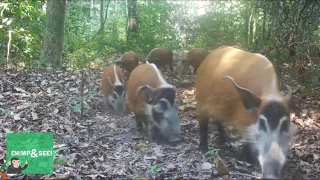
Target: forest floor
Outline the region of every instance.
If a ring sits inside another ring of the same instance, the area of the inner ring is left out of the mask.
[[[56,153],[55,157],[54,174],[50,175],[19,175],[11,178],[22,179],[103,179],[109,178],[132,179],[172,178],[177,179],[250,179],[259,175],[261,171],[258,164],[250,164],[237,160],[234,154],[239,144],[235,140],[236,134],[228,125],[231,148],[225,149],[214,144],[217,137],[213,124],[209,124],[209,146],[213,149],[220,149],[219,156],[213,155],[206,157],[201,156],[198,150],[199,140],[199,126],[195,114],[195,101],[194,97],[195,83],[195,76],[187,73],[181,73],[181,64],[175,66],[175,74],[166,73],[168,81],[176,86],[178,90],[177,102],[180,108],[181,122],[181,132],[184,139],[181,143],[174,145],[159,144],[148,142],[147,138],[140,135],[137,131],[133,113],[129,109],[124,117],[115,116],[105,109],[101,92],[88,97],[84,110],[84,117],[81,119],[76,107],[80,97],[80,71],[59,71],[56,76],[45,70],[31,70],[9,71],[0,75],[0,108],[1,112],[0,117],[1,130],[0,137],[0,164],[4,162],[6,143],[5,132],[35,131],[49,132],[55,132],[55,147]],[[320,112],[319,108],[320,100],[320,94],[319,89],[303,96],[300,86],[289,75],[285,75],[280,79],[294,88],[294,95],[297,100],[298,111],[292,114],[292,121],[297,127],[297,135],[288,154],[288,162],[283,171],[284,179],[320,179]],[[86,73],[85,94],[93,90],[99,90],[100,76],[100,68]],[[218,168],[225,167],[225,174]]]

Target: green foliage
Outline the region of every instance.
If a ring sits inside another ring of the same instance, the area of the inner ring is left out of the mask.
[[[165,47],[178,48],[179,42],[176,37],[176,33],[174,29],[171,25],[167,16],[174,10],[168,2],[164,1],[138,1],[139,11],[139,23],[138,32],[133,36],[134,38],[127,41],[126,36],[126,31],[127,17],[125,13],[127,7],[126,6],[125,1],[118,1],[116,5],[114,1],[109,4],[108,11],[108,16],[103,33],[97,34],[100,29],[99,13],[100,9],[99,4],[94,4],[94,17],[90,19],[89,16],[89,9],[90,5],[86,2],[76,2],[69,2],[66,22],[66,26],[64,50],[68,62],[74,67],[80,66],[78,62],[82,64],[87,61],[91,62],[97,59],[102,59],[106,64],[108,61],[107,56],[117,52],[123,53],[127,51],[134,51],[145,55],[151,51],[154,47]],[[91,56],[87,58],[83,58],[86,56]],[[85,60],[78,60],[80,58]]]
[[[137,159],[137,155],[136,154],[132,154],[130,157],[133,159]]]
[[[81,104],[79,103],[77,104],[73,107],[73,112],[80,112]]]
[[[71,67],[76,68],[83,67],[87,67],[91,64],[90,63],[95,56],[95,51],[89,49],[84,47],[76,50],[72,53],[67,55],[67,57],[66,57],[71,66]]]
[[[54,154],[56,155],[59,151],[65,150],[70,148],[66,146],[63,147],[61,147],[59,148],[54,150]]]
[[[9,56],[9,63],[17,64],[21,62],[25,63],[27,65],[33,65],[38,63],[37,61],[40,56],[41,45],[42,39],[42,34],[44,27],[44,21],[45,15],[41,8],[43,3],[40,1],[19,1],[5,0],[0,3],[0,32],[3,36],[0,37],[0,40],[3,50],[0,54],[2,60],[6,59],[7,53],[7,47],[9,39],[9,34],[11,34],[11,38]]]
[[[2,118],[6,119],[8,117],[13,117],[14,113],[14,112],[7,108],[1,108],[0,111],[1,109],[0,114],[1,116],[5,116]]]
[[[140,176],[137,174],[136,173],[133,177],[133,180],[140,180]]]
[[[93,91],[89,91],[86,96],[81,97],[81,101],[83,102],[87,101],[90,97],[94,96],[97,92],[96,90],[91,90]],[[81,106],[81,102],[77,104],[73,107],[73,112],[80,112]],[[90,108],[89,106],[88,108]]]
[[[218,155],[218,154],[221,149],[214,149],[210,150],[203,155],[204,156],[206,157],[214,155],[214,156]]]
[[[305,87],[303,90],[304,95],[305,94],[308,94],[312,92],[312,88],[308,87]]]
[[[59,157],[55,159],[55,164],[62,165],[63,165],[67,164],[68,160],[68,159],[63,157]]]
[[[137,0],[137,31],[131,33],[128,39],[128,1],[110,1],[104,0],[103,18],[107,18],[102,31],[100,12],[100,1],[95,1],[92,7],[89,1],[68,1],[66,15],[63,54],[66,64],[72,68],[87,67],[98,60],[107,64],[111,63],[110,55],[132,51],[138,52],[142,59],[155,47],[167,47],[177,50],[182,49],[187,50],[194,47],[204,47],[208,49],[213,49],[222,45],[232,45],[253,52],[261,50],[267,51],[267,55],[270,60],[294,65],[298,60],[304,62],[304,72],[308,77],[304,78],[311,84],[319,84],[320,66],[320,36],[319,25],[320,7],[318,1],[294,0],[274,1],[250,0],[228,1],[175,1]],[[0,64],[11,63],[17,65],[21,63],[31,66],[43,64],[39,61],[45,17],[44,1],[38,0],[31,1],[15,0],[2,0],[0,4],[0,33],[4,35],[0,37],[1,46],[0,57]],[[11,40],[9,62],[6,62],[7,54],[7,46],[9,39],[9,32],[11,32]],[[296,53],[291,57],[292,50]]]
[[[156,173],[159,168],[159,166],[157,165],[153,165],[155,166],[151,166],[151,171],[152,173]]]
[[[132,48],[139,52],[148,53],[155,47],[167,47],[175,49],[178,48],[178,43],[179,42],[175,41],[176,37],[176,33],[170,23],[169,19],[167,18],[172,11],[174,11],[170,4],[165,1],[144,1],[139,4],[139,8],[140,13],[139,18],[139,33],[136,39],[132,40],[133,41],[128,43],[134,47],[127,47]]]

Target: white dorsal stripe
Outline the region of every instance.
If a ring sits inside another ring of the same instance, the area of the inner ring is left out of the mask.
[[[270,127],[268,121],[269,120],[265,117],[267,116],[264,116],[262,113],[259,117],[259,119],[260,119],[264,120],[267,132],[270,133]]]
[[[117,73],[116,69],[116,65],[114,65],[114,72],[115,78],[114,85],[118,86],[116,85],[122,85],[122,84],[119,79]]]
[[[277,77],[274,75],[273,74],[272,80],[270,85],[271,87],[270,86],[270,91],[265,93],[269,93],[265,95],[267,100],[276,101],[282,101],[282,99],[276,92],[278,91],[277,86]],[[257,53],[253,53],[254,55],[259,57],[261,59],[268,63],[270,65],[268,65],[264,68],[273,68],[273,65],[268,58],[267,59],[264,55]]]
[[[174,87],[172,85],[168,84],[164,78],[162,76],[159,70],[155,64],[154,63],[150,63],[147,61],[154,69],[156,72],[161,83],[160,87]]]
[[[153,52],[154,51],[159,48],[154,48],[148,55],[146,58],[147,60],[149,57]]]
[[[266,98],[267,100],[276,101],[282,101],[282,98],[278,95],[280,94],[274,93],[277,92],[277,81],[275,76],[274,75],[271,83],[271,89],[270,93]]]
[[[163,84],[158,87],[162,88],[173,88],[173,86],[169,84]]]

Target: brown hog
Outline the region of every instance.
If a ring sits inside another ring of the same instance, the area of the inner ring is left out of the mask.
[[[103,94],[105,98],[105,103],[114,110],[117,115],[123,116],[125,112],[125,104],[126,90],[124,84],[124,75],[122,71],[117,65],[113,64],[110,65],[106,67],[105,66],[102,76],[101,87]]]
[[[195,75],[198,68],[202,62],[206,57],[208,55],[208,51],[206,49],[202,48],[192,48],[194,49],[190,49],[187,54],[186,59],[185,59],[181,62],[186,66],[192,66],[194,69],[194,73]]]
[[[115,64],[122,66],[122,69],[124,69],[128,72],[131,73],[132,70],[139,65],[139,57],[135,52],[131,51],[124,53],[120,58],[120,60]]]
[[[154,48],[149,54],[146,59],[149,63],[153,63],[158,67],[160,68],[161,67],[169,66],[172,74],[173,72],[173,53],[172,49],[168,48]]]
[[[129,106],[134,113],[137,125],[138,131],[141,132],[143,127],[142,123],[144,122],[148,129],[148,134],[149,138],[153,141],[157,141],[161,139],[170,142],[174,142],[180,139],[180,117],[178,114],[178,109],[175,103],[175,96],[176,91],[175,87],[167,83],[162,74],[156,66],[155,64],[151,64],[147,61],[146,64],[142,64],[135,68],[131,73],[128,83],[128,93],[127,98]]]
[[[286,154],[295,131],[293,126],[290,121],[290,110],[292,106],[291,92],[291,88],[287,86],[289,93],[285,96],[280,93],[278,85],[278,79],[272,64],[266,57],[260,54],[251,53],[235,48],[228,46],[223,46],[213,51],[207,56],[198,69],[196,76],[196,90],[197,112],[200,128],[200,150],[205,153],[208,149],[207,140],[208,122],[210,117],[214,117],[215,121],[218,126],[220,137],[223,143],[224,137],[224,133],[222,121],[235,126],[239,131],[244,133],[244,136],[247,142],[243,147],[243,151],[244,155],[252,154],[254,149],[257,153],[259,162],[262,169],[262,178],[279,178],[281,172],[286,160]]]

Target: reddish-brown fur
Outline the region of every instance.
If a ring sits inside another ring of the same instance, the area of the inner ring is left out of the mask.
[[[187,54],[186,59],[182,60],[185,62],[183,62],[184,64],[192,66],[194,68],[194,72],[195,74],[198,68],[202,62],[206,57],[208,55],[208,51],[206,49],[202,48],[192,48],[194,49],[190,49]]]
[[[251,112],[247,112],[243,107],[241,99],[233,85],[233,84],[228,81],[221,79],[226,76],[231,76],[239,86],[246,88],[252,91],[255,95],[259,97],[273,93],[277,94],[279,97],[281,95],[278,89],[278,82],[273,89],[266,89],[272,87],[270,84],[274,81],[277,81],[276,73],[271,62],[259,55],[247,52],[231,47],[225,46],[220,48],[219,48],[209,54],[200,66],[197,73],[196,82],[196,89],[197,111],[199,115],[206,114],[213,115],[217,118],[236,125],[242,126],[246,126],[255,122],[256,120],[257,113]],[[236,60],[240,58],[244,60],[242,61]]]
[[[145,93],[140,93],[136,94],[137,90],[140,86],[148,85],[154,88],[158,88],[162,84],[158,77],[157,73],[154,69],[150,64],[140,64],[135,70],[134,74],[133,74],[129,77],[128,86],[128,90],[127,95],[128,103],[131,109],[135,114],[140,115],[144,114],[145,112],[145,102],[146,97]],[[139,79],[139,81],[135,81],[134,79]]]
[[[159,69],[159,67],[163,67],[167,65],[168,65],[172,73],[173,71],[173,53],[172,49],[168,48],[154,48],[149,54],[146,59],[149,63],[154,63]]]
[[[274,68],[271,62],[264,56],[260,54],[252,53],[228,46],[224,46],[218,48],[210,53],[201,64],[197,72],[196,79],[196,91],[197,111],[200,129],[200,150],[205,153],[208,149],[207,142],[208,121],[212,116],[217,124],[221,140],[224,141],[223,128],[221,120],[235,126],[239,131],[244,133],[247,144],[243,147],[242,152],[247,160],[252,160],[252,152],[249,147],[251,142],[257,151],[258,160],[262,169],[262,178],[279,178],[283,166],[286,160],[286,153],[294,133],[294,129],[290,124],[290,110],[292,107],[291,90],[288,86],[289,93],[285,96],[280,93],[278,85],[278,79]]]
[[[148,136],[151,141],[165,140],[166,141],[172,142],[176,141],[180,139],[180,117],[178,114],[178,109],[175,103],[176,91],[175,87],[167,83],[162,74],[159,70],[155,64],[150,63],[146,62],[146,64],[142,64],[135,68],[131,73],[129,78],[128,85],[127,97],[128,103],[131,109],[134,113],[138,131],[142,132],[144,122],[148,130]]]
[[[131,51],[129,52],[127,52],[123,54],[120,58],[120,62],[122,65],[123,69],[124,69],[130,73],[133,69],[139,65],[139,57],[135,52]]]
[[[109,77],[113,85],[115,83],[115,79],[114,66],[116,66],[116,69],[119,80],[123,85],[124,87],[124,75],[122,71],[117,65],[113,64],[110,65],[104,68],[103,72],[101,76],[102,80],[101,83],[101,88],[105,97],[109,96],[112,92],[112,87],[110,87],[109,79]]]

